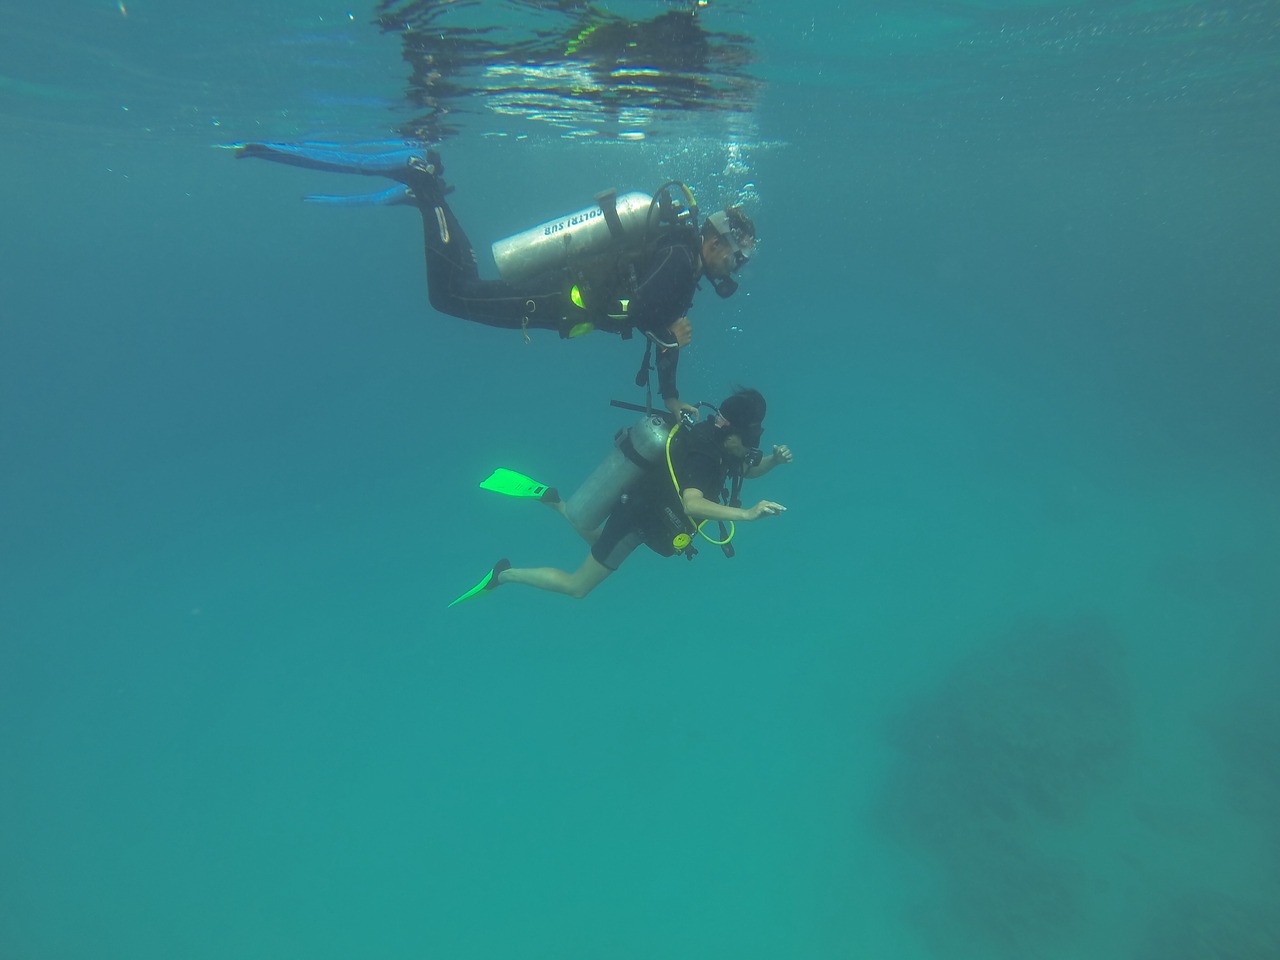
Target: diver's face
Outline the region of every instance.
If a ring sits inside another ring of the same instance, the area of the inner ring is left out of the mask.
[[[740,257],[733,245],[718,234],[705,239],[702,248],[702,256],[705,274],[718,279],[727,279],[739,265]]]
[[[746,471],[759,466],[763,460],[763,454],[758,448],[751,446],[738,434],[731,434],[725,441],[723,446],[726,453],[731,459],[738,461],[739,465],[737,469]]]
[[[731,433],[724,441],[723,445],[726,452],[734,459],[739,460],[746,458],[749,449],[739,434]]]

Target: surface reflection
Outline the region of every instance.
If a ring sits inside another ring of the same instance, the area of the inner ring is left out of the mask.
[[[526,123],[549,124],[568,136],[640,139],[669,131],[698,113],[749,114],[754,109],[759,83],[748,71],[754,57],[749,36],[709,30],[709,21],[728,11],[696,0],[662,4],[658,14],[631,18],[576,0],[537,3],[530,0],[381,0],[374,20],[383,31],[400,34],[404,58],[412,66],[407,97],[416,114],[398,129],[406,137],[435,142],[457,134],[473,120],[502,118],[503,132],[518,132]]]

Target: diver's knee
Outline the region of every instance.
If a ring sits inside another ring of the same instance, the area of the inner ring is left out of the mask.
[[[428,283],[428,298],[431,305],[437,312],[452,316],[457,316],[458,312],[456,304],[446,293],[436,290]]]
[[[596,584],[592,583],[574,583],[568,593],[573,599],[581,600],[588,596],[593,590]]]

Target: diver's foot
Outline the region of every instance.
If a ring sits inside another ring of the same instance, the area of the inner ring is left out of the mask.
[[[509,559],[502,558],[493,566],[490,578],[483,589],[489,591],[496,589],[502,582],[502,575],[506,570],[510,569],[512,565]]]
[[[501,584],[501,575],[512,566],[510,561],[504,558],[497,562],[485,576],[472,588],[448,604],[449,608],[484,595]]]
[[[425,160],[432,172],[437,177],[443,177],[444,173],[444,168],[442,160],[438,151],[434,148],[428,148],[426,151]]]
[[[411,156],[401,176],[396,176],[408,189],[410,198],[420,206],[427,207],[437,205],[451,189],[443,181],[444,168],[439,153],[433,148],[428,148],[423,156]]]

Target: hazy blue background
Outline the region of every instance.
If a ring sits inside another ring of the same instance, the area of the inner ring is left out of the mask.
[[[0,39],[0,958],[678,958],[1268,958],[1280,955],[1280,653],[1280,149],[1280,13],[1275,3],[713,3],[707,24],[754,35],[762,99],[749,123],[697,117],[682,134],[620,144],[536,130],[517,140],[496,116],[443,146],[456,209],[478,245],[570,208],[607,185],[647,189],[678,175],[708,204],[750,189],[762,243],[733,301],[700,295],[681,381],[689,397],[717,399],[743,381],[771,398],[766,441],[790,443],[797,461],[757,487],[790,508],[784,519],[741,528],[734,561],[708,549],[692,564],[640,554],[584,603],[513,589],[446,611],[495,559],[574,566],[584,549],[549,513],[476,490],[489,468],[504,464],[569,489],[606,453],[639,356],[635,343],[506,334],[433,314],[426,301],[417,216],[409,210],[335,211],[298,204],[303,193],[369,184],[233,159],[210,144],[252,138],[381,138],[396,125],[404,76],[397,41],[368,26],[372,10],[299,1],[191,6],[54,2],[6,12]]]

